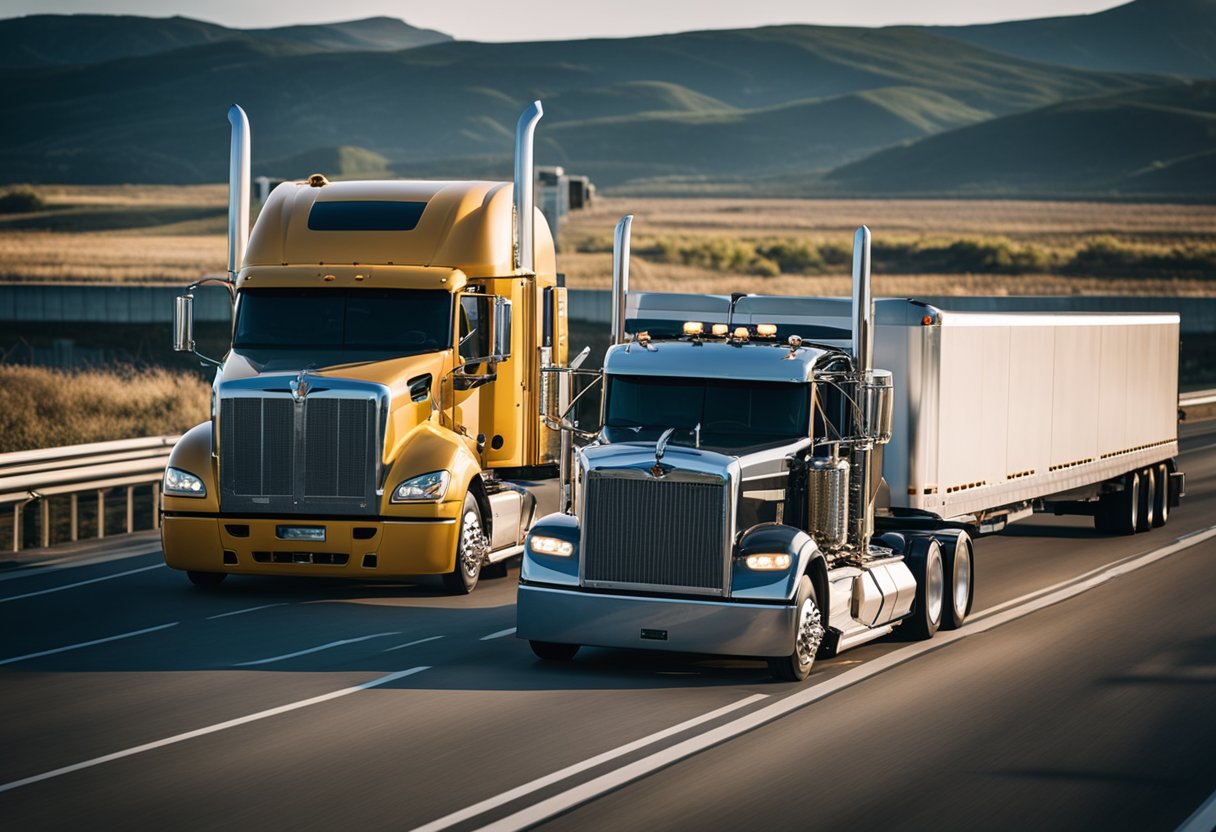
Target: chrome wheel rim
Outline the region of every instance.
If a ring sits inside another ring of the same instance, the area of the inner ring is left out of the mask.
[[[795,654],[800,666],[805,667],[813,661],[825,633],[822,623],[820,612],[812,599],[807,598],[799,608],[798,625],[795,640]]]
[[[956,547],[953,594],[954,605],[956,616],[960,617],[965,614],[970,594],[971,568],[971,555],[970,546],[959,543]]]
[[[926,606],[930,621],[937,622],[941,620],[944,597],[944,571],[940,555],[930,561],[927,578]]]
[[[485,547],[485,538],[476,512],[470,509],[464,513],[462,525],[460,552],[460,561],[463,572],[470,579],[478,575]]]

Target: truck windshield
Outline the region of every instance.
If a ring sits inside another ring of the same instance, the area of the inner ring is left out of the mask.
[[[694,430],[699,423],[701,446],[728,449],[792,441],[809,435],[810,391],[809,385],[775,382],[635,376],[610,376],[608,380],[605,427],[606,438],[611,442],[654,441],[668,428],[677,428],[670,442],[692,446],[695,441]]]
[[[271,289],[245,289],[240,292],[233,347],[251,349],[307,349],[415,354],[443,349],[451,345],[452,299],[451,293],[436,290],[275,288]]]

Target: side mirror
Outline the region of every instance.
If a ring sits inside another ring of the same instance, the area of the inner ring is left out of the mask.
[[[496,295],[494,299],[493,346],[493,360],[505,360],[511,356],[511,338],[512,316],[511,300]]]
[[[192,293],[175,298],[174,321],[174,334],[173,349],[177,352],[193,352],[195,348],[195,342],[193,337],[194,309],[193,303],[194,299]]]

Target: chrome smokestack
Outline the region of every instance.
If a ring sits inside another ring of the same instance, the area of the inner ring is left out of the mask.
[[[625,309],[628,287],[631,229],[633,215],[624,215],[617,224],[614,236],[612,296],[611,345],[624,343]]]
[[[534,259],[534,186],[533,141],[536,124],[544,114],[541,102],[537,100],[527,107],[521,115],[517,124],[515,154],[514,189],[515,238],[514,242],[516,270],[528,274],[535,274]]]
[[[230,281],[235,281],[242,265],[249,235],[250,203],[250,126],[245,111],[234,103],[228,111],[228,119],[231,125],[228,226],[228,273]]]
[[[873,301],[870,278],[871,233],[868,227],[863,225],[855,232],[853,262],[853,326],[852,333],[853,353],[856,371],[864,376],[872,370],[873,325]]]

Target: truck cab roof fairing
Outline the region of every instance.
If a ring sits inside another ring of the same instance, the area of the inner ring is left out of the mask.
[[[744,379],[775,382],[804,383],[812,381],[815,365],[829,352],[813,347],[800,347],[793,356],[787,346],[770,342],[757,342],[740,345],[708,340],[699,343],[691,341],[657,341],[650,350],[636,343],[611,347],[606,355],[604,369],[607,374],[716,378],[737,380]]]

